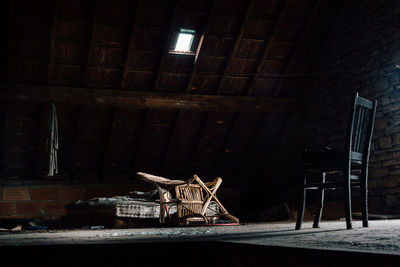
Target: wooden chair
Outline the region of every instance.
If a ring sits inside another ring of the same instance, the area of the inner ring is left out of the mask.
[[[229,213],[218,199],[216,194],[222,182],[222,178],[218,177],[213,182],[204,182],[195,174],[191,179],[189,179],[186,185],[179,185],[175,187],[176,190],[178,218],[182,218],[184,224],[189,224],[192,222],[197,222],[202,221],[206,223],[210,223],[210,220],[216,220],[216,216],[207,216],[206,212],[210,207],[211,201],[215,201],[219,209],[218,219],[220,217],[225,217],[239,224],[239,219]]]
[[[302,155],[302,174],[303,176],[299,191],[299,202],[297,220],[295,229],[297,230],[301,228],[305,207],[307,190],[317,190],[318,194],[318,205],[314,220],[313,227],[318,228],[322,213],[324,198],[324,191],[327,189],[336,189],[341,188],[344,193],[345,216],[347,229],[352,229],[351,191],[354,186],[360,188],[362,219],[363,227],[368,227],[368,205],[367,196],[368,164],[377,102],[368,100],[361,97],[356,93],[353,100],[349,116],[344,151],[338,151],[326,148],[324,151],[317,152],[311,151],[304,151]],[[308,178],[313,174],[318,176],[321,180],[316,182],[310,182]],[[328,181],[327,178],[338,175],[342,177],[337,181]]]
[[[155,186],[159,194],[160,202],[160,215],[159,219],[160,223],[165,223],[165,213],[168,209],[167,205],[170,204],[176,203],[166,198],[162,189],[166,189],[168,192],[173,188],[178,185],[186,184],[188,183],[182,180],[173,180],[158,176],[157,176],[150,174],[141,172],[137,172],[137,176],[142,180],[146,182],[150,183]]]

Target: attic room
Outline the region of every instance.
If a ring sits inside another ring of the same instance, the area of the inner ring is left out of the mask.
[[[9,0],[2,2],[0,32],[2,37],[0,57],[0,245],[6,259],[12,259],[15,264],[68,265],[135,265],[145,256],[154,264],[257,266],[278,261],[280,266],[337,266],[353,261],[370,266],[383,265],[394,266],[400,255],[400,125],[396,117],[400,112],[400,4],[396,1],[284,0]],[[14,257],[32,252],[38,255],[47,250],[47,258]],[[184,195],[189,188],[200,195]],[[318,163],[318,172],[308,160]],[[321,165],[324,159],[335,165]],[[145,204],[139,204],[145,196],[149,198]]]

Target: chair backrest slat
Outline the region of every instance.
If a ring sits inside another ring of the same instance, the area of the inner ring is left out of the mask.
[[[347,163],[349,167],[351,166],[350,161],[362,161],[362,164],[368,164],[365,160],[365,153],[369,154],[372,137],[373,128],[376,109],[376,101],[371,101],[361,97],[357,93],[354,97],[353,106],[350,112],[348,128],[347,129],[347,136],[346,149],[348,153]]]

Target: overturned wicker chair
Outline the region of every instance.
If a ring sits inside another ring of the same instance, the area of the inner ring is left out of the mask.
[[[216,193],[222,182],[222,178],[218,177],[214,181],[205,183],[196,175],[187,181],[177,180],[173,180],[158,176],[141,172],[136,173],[140,179],[154,185],[158,189],[160,200],[160,222],[161,224],[165,223],[165,213],[168,209],[167,205],[173,204],[177,204],[177,222],[181,225],[188,225],[192,223],[213,223],[220,217],[225,217],[239,224],[239,219],[229,213],[218,199]],[[176,200],[167,199],[162,189],[170,190],[175,187]],[[208,214],[207,211],[211,209],[210,205],[213,200],[219,209],[213,214]]]

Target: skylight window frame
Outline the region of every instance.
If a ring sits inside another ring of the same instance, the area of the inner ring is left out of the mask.
[[[169,51],[169,53],[174,54],[188,55],[195,56],[197,52],[192,49],[196,36],[196,34],[195,30],[180,28],[178,33],[177,34],[176,40],[174,44],[173,49]],[[188,50],[177,50],[176,48],[179,41],[179,38],[181,34],[187,34],[191,35],[191,38],[190,43],[188,46]]]

